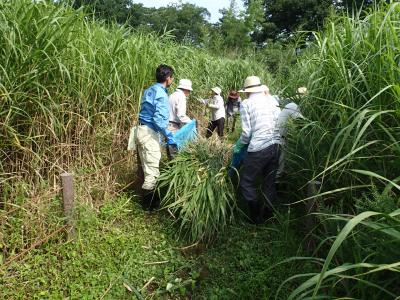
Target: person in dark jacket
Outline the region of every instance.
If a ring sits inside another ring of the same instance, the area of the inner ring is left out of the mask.
[[[226,105],[227,119],[227,126],[228,131],[234,132],[237,119],[240,113],[240,103],[241,103],[239,94],[237,91],[231,90],[233,91],[230,91]]]

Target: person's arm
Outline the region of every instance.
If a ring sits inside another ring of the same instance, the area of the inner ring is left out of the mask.
[[[208,104],[209,100],[208,99],[196,98],[198,101],[204,104]]]
[[[178,98],[177,109],[177,116],[181,123],[188,123],[192,120],[187,116],[186,111],[187,107],[186,102],[186,98],[183,94]]]
[[[240,110],[241,119],[242,123],[242,132],[240,138],[241,143],[245,144],[249,144],[251,136],[251,130],[250,115],[245,105],[242,104]]]

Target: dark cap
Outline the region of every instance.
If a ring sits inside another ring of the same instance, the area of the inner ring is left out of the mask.
[[[236,91],[233,90],[229,92],[228,98],[237,99],[239,98],[239,93]]]

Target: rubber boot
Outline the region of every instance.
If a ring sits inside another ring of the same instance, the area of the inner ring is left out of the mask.
[[[249,201],[248,204],[249,205],[250,219],[251,223],[257,225],[261,224],[264,222],[263,215],[263,207],[259,202],[255,201]]]
[[[142,192],[142,206],[144,210],[148,211],[152,211],[158,208],[160,203],[159,199],[154,190],[147,190],[143,189]]]

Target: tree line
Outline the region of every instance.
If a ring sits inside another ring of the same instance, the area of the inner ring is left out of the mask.
[[[288,42],[293,37],[295,32],[302,31],[314,31],[322,28],[325,20],[332,12],[341,12],[358,13],[361,9],[365,11],[370,6],[383,1],[373,0],[244,0],[244,10],[238,10],[236,0],[231,0],[229,7],[221,10],[222,17],[215,23],[209,23],[210,13],[206,8],[187,3],[181,2],[158,8],[144,7],[142,3],[137,3],[131,0],[75,0],[72,5],[76,8],[81,8],[96,18],[109,22],[116,22],[120,24],[125,24],[139,30],[156,32],[162,34],[167,32],[179,42],[188,43],[201,47],[216,49],[225,48],[241,50],[248,48],[263,47],[270,42]]]

